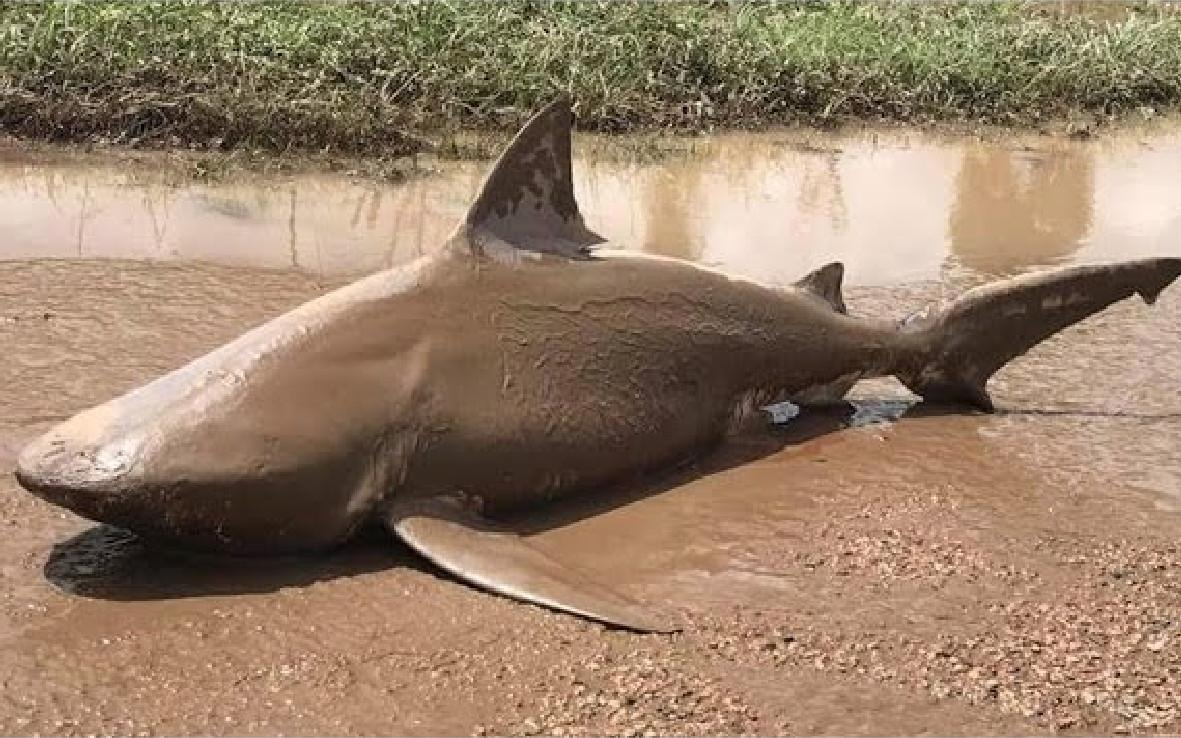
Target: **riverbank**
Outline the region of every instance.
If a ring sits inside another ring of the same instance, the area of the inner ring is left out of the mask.
[[[1181,109],[1181,12],[1161,5],[1136,5],[1114,11],[1058,13],[1058,4],[819,4],[815,5],[544,3],[171,3],[99,2],[0,6],[0,127],[9,134],[39,140],[223,149],[327,151],[390,156],[435,148],[441,130],[511,131],[532,110],[559,93],[575,99],[583,128],[607,131],[840,124],[851,121],[942,122],[1028,126],[1054,120],[1148,117]]]

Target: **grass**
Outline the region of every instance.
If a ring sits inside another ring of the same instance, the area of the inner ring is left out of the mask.
[[[325,2],[124,2],[5,3],[0,8],[0,127],[11,133],[37,139],[275,150],[403,153],[425,148],[424,137],[444,128],[511,129],[539,105],[561,92],[575,99],[583,127],[612,131],[659,127],[757,126],[866,119],[908,122],[955,121],[1024,125],[1076,115],[1117,116],[1141,109],[1174,110],[1181,106],[1181,12],[1160,6],[1135,6],[1115,20],[1051,12],[1053,6],[1006,4],[821,3],[423,2],[385,3]]]

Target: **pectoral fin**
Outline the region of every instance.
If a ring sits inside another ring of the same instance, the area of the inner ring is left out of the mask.
[[[412,548],[436,565],[463,580],[496,593],[639,632],[669,632],[673,629],[661,623],[637,603],[550,558],[513,532],[505,530],[473,511],[460,498],[436,497],[395,502],[387,514],[387,524],[391,531]]]

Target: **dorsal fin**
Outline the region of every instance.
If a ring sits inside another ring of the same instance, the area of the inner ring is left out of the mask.
[[[585,256],[593,246],[605,240],[585,227],[573,191],[571,159],[571,130],[574,117],[567,100],[561,99],[548,105],[529,120],[497,160],[466,216],[451,238],[451,243],[467,248],[479,256],[496,246],[575,257]]]
[[[843,314],[847,312],[841,289],[844,272],[844,265],[840,262],[832,262],[812,271],[795,283],[796,287],[811,293],[824,300],[836,311]]]

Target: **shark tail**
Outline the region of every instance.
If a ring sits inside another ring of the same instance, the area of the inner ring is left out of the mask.
[[[986,389],[987,380],[1000,368],[1050,336],[1122,299],[1138,294],[1149,304],[1181,274],[1181,258],[1154,258],[1107,265],[1071,267],[1026,275],[973,289],[949,304],[906,318],[899,329],[917,340],[917,350],[894,374],[912,391],[930,401],[968,404],[992,412],[993,402]]]

